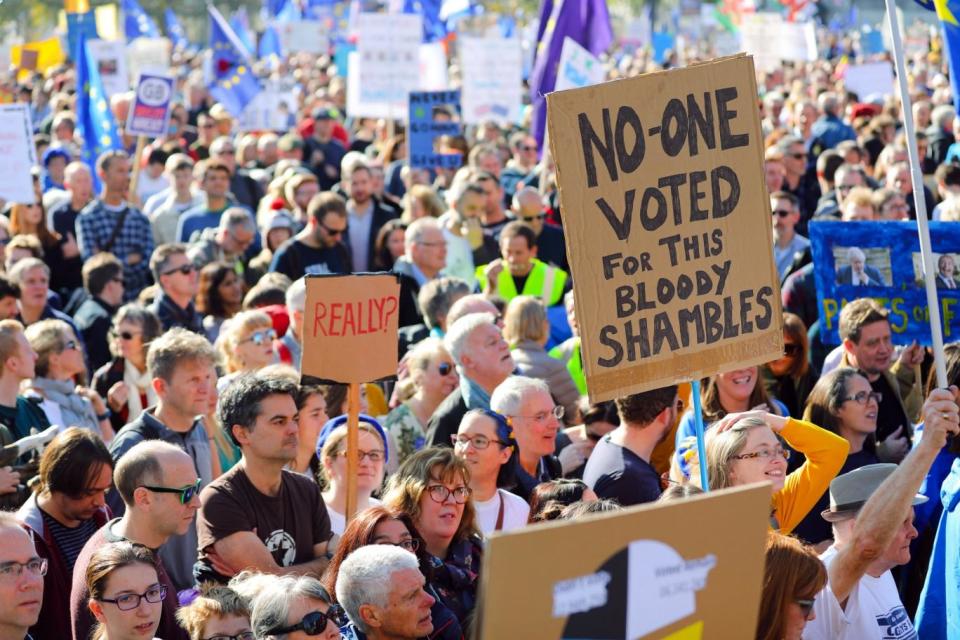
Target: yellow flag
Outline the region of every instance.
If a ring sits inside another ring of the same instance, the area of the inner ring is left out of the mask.
[[[66,59],[58,37],[54,36],[45,40],[32,42],[21,45],[14,45],[11,49],[11,63],[17,67],[21,67],[21,61],[28,63],[20,74],[25,74],[34,71],[43,73],[48,69],[63,63]],[[36,58],[34,59],[33,54],[29,54],[24,58],[23,51],[35,52]]]
[[[64,0],[64,8],[67,13],[85,13],[91,10],[90,9],[89,0]]]
[[[699,621],[664,637],[663,640],[701,640],[703,633],[703,621]]]

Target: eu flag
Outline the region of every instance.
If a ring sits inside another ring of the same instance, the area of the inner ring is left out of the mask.
[[[77,128],[83,141],[82,148],[82,160],[91,168],[95,192],[99,193],[100,185],[95,169],[97,157],[105,151],[122,148],[121,140],[113,114],[110,108],[96,61],[89,53],[86,38],[78,41],[76,56],[76,85],[78,89],[76,100]]]
[[[960,0],[915,0],[919,5],[927,9],[935,10],[942,29],[944,45],[944,56],[948,63],[952,94],[955,107],[960,111],[960,62],[960,17]]]
[[[66,13],[67,22],[68,54],[71,58],[75,60],[76,52],[80,39],[95,39],[99,38],[95,19],[95,15],[93,11],[88,11],[81,13]]]
[[[243,110],[261,91],[261,86],[258,80],[253,74],[249,62],[249,55],[225,19],[213,5],[209,5],[210,25],[210,36],[209,47],[212,52],[213,81],[208,88],[211,95],[235,116],[239,116]]]
[[[189,41],[183,28],[176,14],[170,7],[165,10],[164,18],[167,34],[176,49],[185,49],[189,47]]]
[[[541,146],[543,142],[546,123],[546,94],[554,90],[564,38],[568,37],[575,41],[593,54],[598,55],[605,51],[613,41],[613,33],[605,0],[543,0],[540,15],[540,22],[535,61],[529,81],[533,108],[532,132]]]
[[[159,37],[160,33],[155,22],[144,10],[136,0],[123,0],[122,6],[122,10],[124,14],[124,24],[126,39],[131,40],[140,37]]]

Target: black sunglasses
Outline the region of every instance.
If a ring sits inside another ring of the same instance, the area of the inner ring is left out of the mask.
[[[343,235],[346,231],[346,229],[341,230],[333,229],[322,223],[319,223],[321,227],[325,230],[326,233],[332,237],[338,237]]]
[[[265,635],[272,636],[289,633],[301,630],[308,635],[317,635],[325,630],[328,621],[333,622],[335,626],[339,627],[345,625],[344,616],[344,610],[337,604],[331,604],[327,612],[315,611],[306,614],[299,623],[289,626],[274,629],[269,631]]]
[[[442,376],[446,376],[450,374],[453,370],[453,365],[447,362],[441,362],[438,367],[438,373]]]
[[[161,275],[171,275],[178,272],[184,275],[188,275],[192,273],[196,270],[195,266],[191,263],[187,263],[177,268],[171,269],[162,273]]]
[[[201,486],[202,480],[198,478],[195,484],[180,488],[173,488],[142,485],[142,487],[152,492],[163,493],[179,494],[181,504],[186,504],[190,502],[194,496],[198,494]]]
[[[800,344],[791,343],[784,346],[785,355],[792,357],[796,357],[802,353],[802,348]]]
[[[792,212],[788,210],[773,210],[771,215],[775,215],[784,218],[790,215]]]

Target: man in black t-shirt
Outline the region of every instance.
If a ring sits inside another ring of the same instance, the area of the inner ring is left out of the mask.
[[[299,233],[280,247],[273,258],[269,270],[285,274],[294,281],[308,274],[345,274],[350,272],[351,262],[349,253],[342,241],[347,227],[347,217],[346,204],[340,196],[332,193],[320,193],[312,199],[307,207],[308,219],[307,226]]]
[[[328,544],[331,534],[329,518],[318,487],[313,480],[284,468],[295,459],[298,450],[297,385],[279,378],[253,374],[234,380],[218,401],[218,418],[244,456],[238,464],[203,490],[198,521],[199,557],[195,574],[200,582],[207,580],[223,582],[245,569],[280,575],[292,573],[320,576],[328,564]]]
[[[677,395],[677,386],[673,385],[616,399],[617,410],[620,418],[620,426],[604,436],[596,445],[584,469],[583,481],[601,498],[613,498],[625,507],[657,500],[661,493],[659,475],[650,463],[653,450],[668,434],[682,408]]]

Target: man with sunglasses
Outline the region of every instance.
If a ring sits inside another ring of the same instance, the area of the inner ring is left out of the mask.
[[[803,636],[807,640],[864,640],[896,638],[918,638],[917,633],[902,603],[890,570],[908,563],[911,557],[910,542],[918,536],[914,523],[914,507],[928,500],[918,493],[932,465],[952,433],[955,438],[959,431],[960,415],[956,402],[956,388],[933,390],[923,407],[924,428],[921,439],[900,465],[888,464],[868,465],[838,477],[830,483],[830,507],[821,514],[833,526],[834,544],[821,555],[828,572],[828,585],[818,594],[813,609],[815,619],[807,623]]]
[[[119,464],[135,445],[144,441],[159,440],[172,444],[185,452],[193,462],[195,471],[206,485],[214,479],[212,456],[216,455],[215,448],[200,416],[207,415],[216,380],[214,366],[217,357],[212,347],[205,337],[176,327],[151,342],[147,358],[147,371],[158,399],[156,405],[146,409],[118,432],[111,444],[111,455]],[[184,532],[173,537],[160,553],[178,590],[193,586],[193,566],[197,557],[197,531],[192,521]],[[116,514],[123,514],[125,503],[114,497],[109,504]]]
[[[798,199],[800,212],[804,220],[808,220],[812,217],[821,194],[819,185],[816,178],[814,165],[808,162],[809,157],[803,139],[789,135],[783,137],[777,145],[777,149],[782,155],[785,175],[781,190],[791,193]]]
[[[543,197],[536,188],[525,186],[516,192],[512,199],[512,213],[518,219],[528,224],[533,230],[536,236],[537,258],[541,261],[565,271],[569,273],[569,268],[566,253],[564,234],[562,228],[556,225],[546,223],[547,214],[545,210]]]
[[[160,584],[166,588],[168,594],[174,594],[163,599],[160,624],[156,632],[157,637],[167,640],[188,640],[189,636],[176,622],[176,611],[178,607],[177,589],[169,574],[164,551],[173,537],[182,536],[193,524],[199,504],[198,494],[201,482],[193,459],[178,447],[166,442],[151,440],[134,445],[115,465],[114,476],[115,491],[122,499],[125,509],[122,517],[108,521],[86,542],[75,563],[70,598],[70,621],[74,640],[87,639],[95,621],[88,607],[89,596],[85,577],[91,558],[97,550],[109,543],[125,541],[143,545],[153,550]]]
[[[158,316],[165,331],[177,327],[181,327],[199,334],[203,335],[202,318],[195,308],[194,300],[199,288],[197,269],[193,262],[188,257],[186,244],[167,244],[157,247],[150,259],[150,267],[160,291],[150,308]]]
[[[623,507],[656,501],[661,495],[660,476],[650,462],[654,448],[667,437],[677,417],[682,411],[682,402],[678,399],[678,387],[675,385],[618,398],[615,402],[620,420],[620,425],[598,441],[584,469],[583,481],[601,497],[616,499]]]
[[[12,640],[31,639],[28,629],[36,624],[40,614],[44,591],[44,577],[47,571],[47,561],[38,556],[32,537],[15,518],[13,514],[0,511],[0,638]],[[36,640],[41,640],[42,636],[37,636]]]
[[[799,203],[795,195],[785,191],[778,191],[770,195],[770,199],[773,224],[773,246],[775,262],[779,279],[783,280],[796,258],[796,254],[804,252],[810,245],[809,240],[795,231],[800,220]]]
[[[69,611],[69,594],[72,574],[77,557],[84,545],[110,517],[104,498],[112,483],[113,460],[100,438],[91,431],[74,427],[64,431],[48,444],[41,457],[38,489],[17,512],[17,517],[33,535],[39,556],[48,561],[48,571],[41,616],[30,632],[37,638],[65,638],[70,636]]]
[[[278,248],[268,270],[283,273],[294,281],[308,274],[350,274],[351,266],[350,254],[343,241],[347,226],[347,213],[345,201],[339,196],[328,191],[317,195],[310,202],[307,208],[307,226],[290,240]]]

